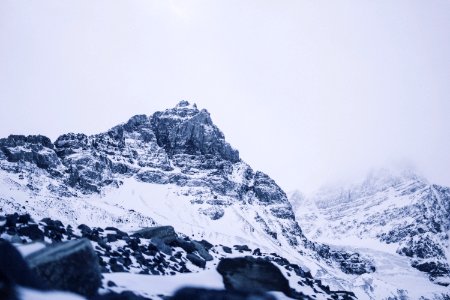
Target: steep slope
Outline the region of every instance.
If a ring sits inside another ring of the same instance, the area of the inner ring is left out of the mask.
[[[254,170],[239,158],[239,153],[226,142],[223,133],[214,125],[208,112],[200,109],[184,100],[174,108],[155,113],[150,116],[138,115],[106,132],[90,136],[70,133],[61,136],[53,143],[45,136],[11,136],[0,140],[0,201],[2,213],[29,213],[36,220],[50,216],[74,227],[84,223],[94,227],[115,226],[124,231],[135,231],[141,228],[156,225],[172,225],[180,234],[201,240],[205,238],[212,243],[229,245],[244,244],[268,253],[276,252],[300,264],[304,269],[328,278],[335,289],[351,289],[351,282],[343,283],[334,278],[374,272],[373,264],[355,253],[312,242],[305,238],[296,220],[291,206],[284,192],[268,175]]]
[[[323,188],[312,197],[305,199],[292,194],[290,198],[295,203],[297,217],[306,235],[314,240],[344,244],[387,251],[391,250],[392,254],[404,256],[411,266],[427,274],[432,282],[446,286],[450,283],[449,252],[448,234],[450,226],[450,189],[429,183],[424,179],[410,171],[379,170],[370,174],[367,178],[360,183],[344,187],[333,187]]]
[[[264,173],[254,171],[239,159],[239,153],[224,141],[224,136],[212,122],[208,112],[197,108],[185,101],[179,103],[176,108],[156,113],[152,116],[135,116],[126,123],[115,127],[105,133],[92,136],[80,134],[69,134],[59,137],[53,145],[47,137],[37,136],[13,136],[0,140],[1,154],[1,167],[5,172],[4,179],[17,188],[17,192],[31,190],[38,196],[56,198],[83,198],[91,205],[99,205],[93,199],[107,195],[109,204],[114,204],[116,194],[132,189],[137,191],[143,189],[153,199],[122,199],[123,208],[131,209],[140,203],[145,207],[134,211],[147,216],[148,222],[158,215],[146,213],[146,208],[156,204],[161,212],[172,200],[179,209],[170,206],[165,212],[187,214],[187,218],[180,223],[191,223],[195,220],[201,220],[205,226],[214,221],[220,222],[221,218],[237,218],[245,228],[237,232],[255,232],[271,236],[273,244],[297,246],[303,243],[301,229],[295,221],[291,207],[284,192]],[[133,223],[137,219],[124,216],[124,223]],[[166,219],[171,222],[177,219],[167,215]],[[73,222],[73,213],[66,216]],[[140,216],[138,220],[146,219]]]

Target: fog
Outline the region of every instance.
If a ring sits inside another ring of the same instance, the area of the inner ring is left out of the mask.
[[[240,151],[241,157],[254,168],[268,173],[287,191],[295,189],[310,192],[328,181],[359,178],[371,167],[406,165],[415,167],[433,182],[450,186],[450,1],[230,1],[66,0],[1,0],[0,5],[0,137],[12,134],[44,134],[53,139],[66,132],[99,133],[137,114],[150,114],[155,111],[175,106],[182,98],[208,110],[231,144]]]

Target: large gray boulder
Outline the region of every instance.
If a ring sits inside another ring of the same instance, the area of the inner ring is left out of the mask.
[[[17,285],[40,290],[45,289],[45,285],[40,280],[30,269],[28,265],[18,250],[10,243],[6,241],[0,241],[0,299],[9,299],[6,295],[10,295],[14,294],[14,286]],[[10,299],[13,299],[12,295]]]
[[[224,285],[227,290],[247,292],[257,292],[280,291],[288,295],[292,294],[288,281],[277,267],[270,262],[261,258],[256,258],[249,256],[245,257],[233,258],[226,258],[221,260],[217,266],[217,270],[223,277]]]
[[[178,237],[173,227],[171,226],[155,226],[157,227],[152,227],[144,228],[134,233],[133,236],[139,237],[147,239],[155,239],[157,238],[161,240],[165,243],[168,244],[174,242],[177,238]]]
[[[55,244],[27,256],[26,259],[30,267],[51,289],[67,291],[73,292],[88,297],[95,296],[101,285],[101,273],[98,258],[89,240],[85,239],[77,240]]]

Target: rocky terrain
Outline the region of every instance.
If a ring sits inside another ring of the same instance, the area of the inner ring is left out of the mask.
[[[354,293],[342,291],[332,291],[299,266],[290,262],[274,253],[262,253],[260,249],[251,249],[245,245],[236,245],[229,247],[222,245],[214,245],[204,240],[196,241],[184,236],[179,236],[171,226],[164,226],[144,228],[132,234],[127,233],[113,227],[101,228],[90,228],[84,223],[73,229],[71,225],[65,226],[62,222],[48,218],[36,222],[28,215],[13,214],[0,218],[1,223],[0,230],[3,240],[0,244],[0,276],[5,284],[0,289],[1,299],[15,299],[14,286],[36,289],[40,291],[59,290],[75,293],[90,299],[111,299],[107,297],[118,299],[145,299],[152,297],[169,299],[171,295],[136,295],[131,291],[122,291],[115,282],[106,279],[102,274],[111,273],[134,273],[152,276],[173,276],[183,273],[200,272],[208,267],[215,267],[223,277],[225,290],[181,290],[172,297],[176,299],[185,293],[193,293],[193,298],[214,299],[220,295],[228,299],[275,299],[266,291],[278,291],[294,299],[316,299],[319,295],[320,299],[355,299]],[[296,281],[302,291],[291,288],[288,278]],[[25,254],[23,259],[18,251],[6,241],[12,242]],[[15,261],[14,271],[11,271],[11,259]]]

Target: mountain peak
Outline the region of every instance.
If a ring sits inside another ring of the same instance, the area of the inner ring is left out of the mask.
[[[213,155],[219,158],[234,162],[239,162],[239,155],[238,151],[234,149],[225,141],[225,137],[218,127],[214,124],[208,111],[204,109],[199,110],[195,104],[191,104],[187,101],[183,100],[174,108],[154,113],[151,118],[151,127],[156,136],[157,140],[159,146],[164,148],[170,156],[178,154],[199,155]]]
[[[191,104],[189,101],[185,100],[181,100],[175,107],[177,109],[197,109],[197,105],[194,103]]]

